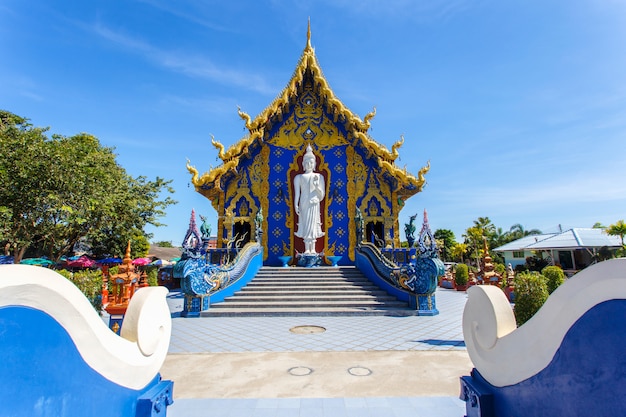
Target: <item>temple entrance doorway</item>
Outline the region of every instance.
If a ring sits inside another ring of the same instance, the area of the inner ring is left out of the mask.
[[[235,223],[233,227],[233,235],[235,238],[234,246],[241,249],[244,245],[250,241],[251,231],[251,227],[250,223],[242,220],[242,221]]]
[[[367,240],[374,244],[380,248],[384,247],[384,226],[382,222],[377,221],[375,222],[368,222],[366,226],[366,234]]]

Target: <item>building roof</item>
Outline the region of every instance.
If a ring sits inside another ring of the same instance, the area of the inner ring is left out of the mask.
[[[519,251],[524,250],[530,245],[554,236],[557,234],[555,233],[551,233],[549,234],[529,235],[506,244],[496,248],[492,251],[502,252],[507,251]]]
[[[530,250],[567,249],[596,248],[606,247],[613,248],[618,248],[622,246],[621,241],[619,236],[612,236],[605,233],[603,229],[591,228],[574,228],[555,234],[551,234],[532,236],[528,236],[509,243],[493,250],[500,252],[507,251]]]
[[[585,248],[616,247],[621,247],[621,239],[617,236],[611,236],[605,233],[603,229],[585,228],[574,228],[565,231],[557,235],[539,242],[529,245],[528,249],[532,250],[547,249],[568,249]]]
[[[287,85],[271,104],[254,119],[239,109],[239,115],[245,122],[247,133],[241,140],[226,150],[220,142],[212,138],[212,143],[219,151],[218,156],[224,163],[201,175],[196,168],[187,163],[187,168],[192,178],[196,191],[213,201],[222,191],[220,185],[222,177],[227,178],[229,174],[235,174],[242,158],[248,157],[249,153],[265,141],[274,124],[283,122],[283,117],[294,105],[294,98],[302,94],[303,82],[308,73],[313,77],[314,83],[328,114],[332,115],[335,122],[343,123],[348,133],[348,138],[353,145],[364,148],[369,156],[375,159],[382,170],[396,179],[398,196],[405,199],[421,191],[425,183],[425,175],[430,169],[430,163],[420,169],[416,176],[394,164],[399,155],[398,150],[404,143],[403,137],[393,144],[391,151],[371,138],[368,133],[370,121],[376,114],[375,108],[362,119],[347,108],[335,95],[324,76],[311,44],[309,23],[306,45],[294,72]]]
[[[159,259],[168,260],[181,256],[182,250],[180,247],[175,247],[171,248],[155,246],[156,245],[150,245],[148,257],[154,257]]]

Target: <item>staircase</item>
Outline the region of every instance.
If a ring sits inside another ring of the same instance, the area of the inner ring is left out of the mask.
[[[397,315],[404,316],[415,315],[417,311],[409,309],[406,302],[399,301],[374,285],[355,267],[286,268],[280,267],[262,267],[253,280],[233,296],[220,303],[212,304],[209,309],[201,314],[204,317],[227,316],[273,316],[354,315]]]

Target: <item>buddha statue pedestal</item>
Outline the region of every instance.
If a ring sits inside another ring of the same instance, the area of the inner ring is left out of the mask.
[[[322,259],[322,254],[312,253],[313,254],[306,253],[304,254],[297,254],[296,259],[297,257],[297,265],[301,267],[316,267],[321,265]]]

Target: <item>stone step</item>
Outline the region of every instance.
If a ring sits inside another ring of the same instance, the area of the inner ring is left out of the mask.
[[[299,316],[397,316],[401,317],[417,315],[417,311],[403,307],[398,308],[394,307],[358,307],[354,308],[348,307],[330,307],[302,308],[298,307],[294,308],[272,309],[251,307],[249,308],[210,309],[201,313],[201,317],[255,317],[260,316],[264,317]]]
[[[295,282],[291,281],[281,282],[255,282],[254,280],[245,287],[254,288],[305,288],[309,289],[314,288],[359,288],[378,289],[378,287],[368,281],[361,283],[353,283],[341,281],[341,282],[336,281],[324,282],[315,281],[313,282]]]
[[[262,276],[257,275],[253,280],[260,282],[284,282],[288,281],[295,282],[310,282],[308,281],[327,282],[337,281],[346,282],[369,282],[369,280],[362,276],[352,276],[330,275],[324,275],[320,276],[316,275],[300,276],[288,275],[280,276],[278,275]]]
[[[375,296],[368,294],[342,295],[344,294],[332,294],[324,293],[316,295],[298,295],[287,293],[288,294],[265,295],[246,295],[238,294],[236,300],[243,302],[264,304],[273,302],[292,301],[312,301],[317,302],[326,301],[330,302],[341,301],[353,301],[368,302],[372,301],[383,302],[392,302],[397,300],[393,297],[388,295]],[[233,297],[225,299],[224,303],[230,303]]]
[[[370,307],[342,307],[338,308],[334,307],[319,307],[314,309],[288,308],[269,310],[265,308],[239,308],[219,309],[211,308],[201,313],[201,317],[266,317],[271,316],[275,317],[284,316],[288,317],[321,316],[394,316],[401,317],[417,315],[417,310],[413,310],[406,308],[384,307],[378,307],[374,308]]]
[[[353,301],[347,300],[318,301],[310,299],[302,300],[268,301],[259,303],[252,301],[238,300],[225,300],[224,302],[213,305],[209,308],[216,309],[239,307],[252,307],[275,308],[290,308],[294,307],[301,308],[332,307],[405,307],[406,303],[399,301],[390,301],[362,300]]]
[[[246,297],[255,296],[276,295],[287,294],[307,297],[311,297],[323,295],[352,296],[356,295],[371,296],[388,296],[387,293],[381,290],[377,290],[371,291],[358,288],[344,288],[332,289],[324,287],[320,287],[315,289],[309,289],[293,290],[278,287],[272,289],[258,288],[260,289],[244,288],[236,294],[239,296]]]
[[[309,274],[305,275],[299,274],[282,274],[274,273],[272,274],[257,274],[256,278],[263,279],[290,279],[303,281],[309,279],[314,279],[313,278],[322,280],[333,279],[356,280],[368,279],[362,275],[356,274]]]
[[[289,275],[296,276],[309,276],[313,275],[320,276],[334,275],[349,276],[361,276],[361,272],[354,267],[330,267],[308,268],[293,268],[271,267],[264,267],[258,272],[258,276],[278,275],[283,276]]]
[[[414,315],[416,311],[408,309],[407,304],[386,293],[371,282],[356,267],[283,268],[279,267],[263,267],[251,282],[232,296],[219,303],[212,304],[207,312],[202,312],[202,316],[278,316],[323,315]]]

